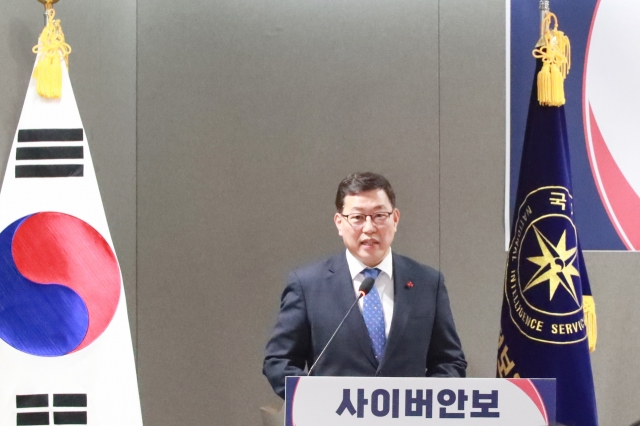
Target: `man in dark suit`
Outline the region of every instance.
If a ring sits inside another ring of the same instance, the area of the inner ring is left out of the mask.
[[[314,369],[313,374],[331,376],[464,377],[467,365],[455,327],[442,274],[434,269],[392,252],[391,247],[401,214],[395,206],[395,195],[389,183],[383,176],[372,173],[357,173],[347,177],[340,183],[336,198],[335,224],[347,250],[330,258],[301,268],[291,273],[281,299],[280,311],[271,337],[266,347],[263,371],[277,395],[284,398],[284,377],[303,375],[313,364],[355,299],[359,286],[366,277],[375,278],[375,284],[370,293],[359,301],[359,309],[354,309]]]

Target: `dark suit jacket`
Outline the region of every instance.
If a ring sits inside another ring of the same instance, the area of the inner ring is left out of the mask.
[[[467,364],[455,328],[442,273],[393,252],[394,312],[384,354],[379,364],[375,359],[370,338],[361,311],[355,307],[313,371],[313,375],[334,376],[375,376],[408,377],[431,376],[464,377]],[[281,299],[281,306],[272,335],[266,347],[263,371],[277,395],[284,398],[284,377],[304,375],[304,370],[312,365],[356,298],[345,252],[291,272]],[[414,286],[407,286],[410,281]]]

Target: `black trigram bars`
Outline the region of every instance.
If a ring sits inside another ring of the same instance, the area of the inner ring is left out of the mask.
[[[84,158],[83,147],[81,146],[54,146],[48,147],[18,147],[16,151],[16,160],[36,160],[59,159],[80,159]]]
[[[15,178],[42,178],[65,177],[83,177],[84,167],[82,164],[47,164],[43,165],[37,164],[39,165],[16,165],[15,170]]]
[[[84,138],[84,133],[82,128],[77,128],[75,129],[22,129],[18,131],[18,137],[17,141],[20,143],[27,142],[81,142]]]
[[[53,412],[55,426],[56,425],[87,425],[87,411],[70,411],[68,412]]]
[[[83,177],[85,167],[81,164],[20,164],[15,166],[15,178],[48,178],[71,177]],[[46,160],[69,159],[84,159],[83,146],[60,146],[22,147],[16,148],[16,160]],[[78,129],[19,129],[17,139],[19,143],[40,142],[54,143],[65,142],[82,142],[84,138],[83,128]]]
[[[26,409],[49,408],[49,396],[46,394],[37,394],[33,395],[16,395],[16,407],[18,411],[16,419],[16,426],[50,425],[50,411],[22,411]],[[61,411],[55,410],[53,413],[53,425],[87,425],[87,411]],[[53,407],[58,408],[70,408],[87,407],[87,394],[53,394]]]
[[[49,396],[46,394],[36,394],[34,395],[16,395],[16,408],[19,409],[49,407]],[[17,412],[17,426],[26,425],[49,425],[49,415],[48,411],[40,411],[36,412]]]

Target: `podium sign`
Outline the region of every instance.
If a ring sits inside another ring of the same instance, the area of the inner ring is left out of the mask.
[[[441,425],[508,426],[542,426],[555,422],[555,379],[499,379],[340,377],[286,377],[285,426],[383,426]]]

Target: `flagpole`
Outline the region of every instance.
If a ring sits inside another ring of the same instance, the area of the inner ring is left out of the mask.
[[[40,3],[43,4],[45,8],[44,15],[44,25],[46,26],[48,22],[48,11],[53,8],[53,4],[57,3],[60,0],[36,0]]]
[[[547,14],[550,10],[550,0],[539,0],[540,19],[541,25],[544,20]],[[542,29],[542,24],[541,27],[540,32],[541,30],[540,38],[536,46],[537,47],[544,45],[544,41]],[[40,1],[42,0],[37,0]]]

